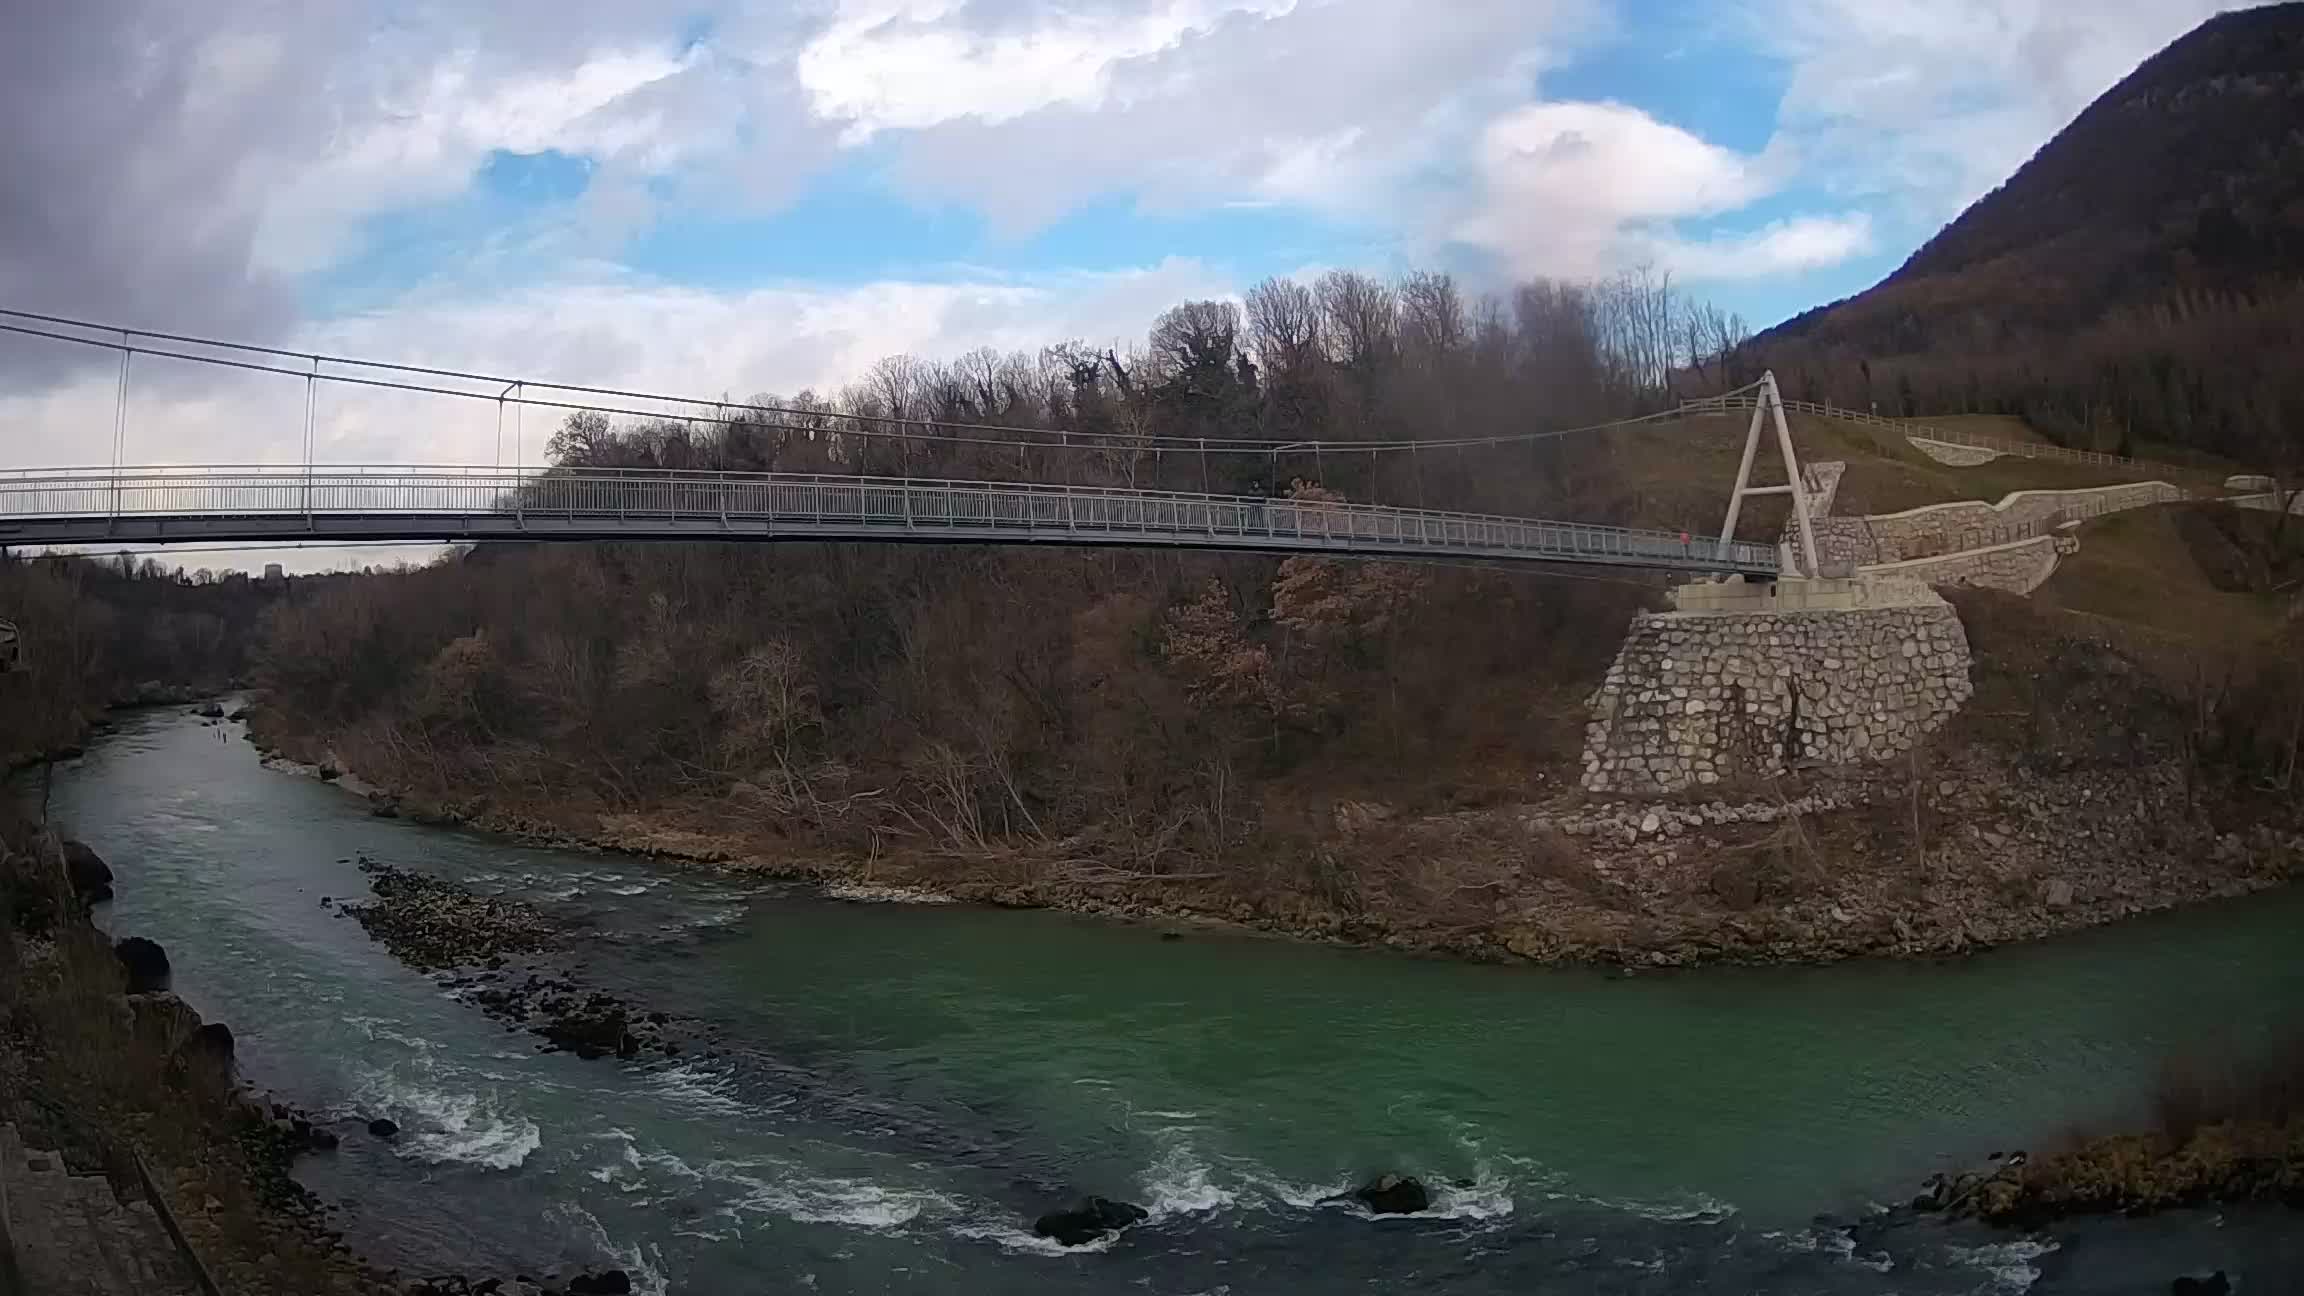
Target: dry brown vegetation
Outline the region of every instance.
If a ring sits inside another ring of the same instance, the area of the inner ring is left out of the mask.
[[[257,614],[275,596],[243,575],[219,579],[207,571],[189,573],[146,559],[19,558],[0,552],[0,618],[16,623],[23,636],[24,671],[0,674],[0,769],[48,751],[83,744],[93,716],[148,681],[218,690],[245,670]]]

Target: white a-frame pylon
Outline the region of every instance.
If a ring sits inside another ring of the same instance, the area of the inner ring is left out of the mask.
[[[1719,552],[1724,558],[1734,537],[1744,499],[1756,495],[1790,494],[1803,571],[1784,575],[1818,576],[1820,570],[1808,500],[1797,456],[1792,442],[1779,389],[1772,371],[1767,371],[1759,383],[1747,439],[1721,535]],[[1754,486],[1749,484],[1765,421],[1771,417],[1788,484],[1773,486]]]

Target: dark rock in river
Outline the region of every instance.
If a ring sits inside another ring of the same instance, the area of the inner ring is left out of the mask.
[[[2232,1286],[2225,1272],[2219,1269],[2206,1279],[2187,1276],[2177,1277],[2171,1285],[2172,1296],[2229,1296]]]
[[[115,952],[127,973],[129,994],[167,990],[170,978],[170,965],[164,950],[157,943],[143,937],[130,937],[117,942]]]
[[[367,1127],[369,1134],[380,1139],[388,1140],[396,1137],[400,1129],[391,1119],[377,1118],[369,1121]]]
[[[632,1291],[632,1285],[626,1272],[621,1269],[609,1269],[596,1274],[579,1274],[568,1283],[566,1290],[569,1296],[628,1296]]]
[[[73,891],[86,903],[92,904],[113,899],[113,874],[103,859],[85,843],[67,839],[61,845],[68,879]]]
[[[627,1017],[622,1007],[586,1008],[560,1013],[534,1029],[556,1047],[570,1051],[587,1060],[613,1054],[630,1058],[638,1049],[627,1028]]]
[[[1321,1199],[1322,1204],[1334,1202],[1358,1202],[1375,1214],[1414,1214],[1428,1209],[1431,1203],[1429,1191],[1415,1178],[1385,1174],[1349,1192]]]
[[[225,718],[230,721],[237,722],[245,722],[249,715],[249,708],[243,706],[235,709],[226,714]]]
[[[224,708],[219,704],[214,702],[207,702],[193,709],[193,714],[201,718],[212,719],[222,719],[225,714]]]
[[[1091,1196],[1075,1209],[1046,1213],[1035,1220],[1034,1231],[1037,1236],[1048,1237],[1067,1247],[1081,1245],[1146,1219],[1149,1213],[1143,1208],[1129,1203]]]
[[[331,763],[322,762],[317,769],[317,777],[323,781],[333,781],[342,777],[342,772],[340,768]]]

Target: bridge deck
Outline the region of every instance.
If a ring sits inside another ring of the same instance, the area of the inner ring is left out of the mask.
[[[0,478],[0,545],[335,540],[357,541],[779,539],[1147,545],[1347,554],[1445,556],[1768,575],[1779,569],[1774,546],[1739,542],[1728,546],[1678,533],[1371,505],[1037,484],[774,474],[558,469],[190,467],[30,472]]]

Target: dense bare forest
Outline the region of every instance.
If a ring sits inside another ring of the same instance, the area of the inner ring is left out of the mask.
[[[2304,27],[2304,5],[2285,4],[2219,15],[2153,57],[2081,114],[2004,185],[1974,205],[1874,290],[1807,313],[1759,337],[1753,356],[1775,367],[1793,395],[1910,416],[1973,412],[2019,414],[2066,443],[2133,453],[2152,446],[2203,449],[2293,478],[2304,460],[2304,367],[2294,363],[2304,337]]]
[[[28,559],[0,557],[0,615],[18,625],[22,637],[23,671],[0,676],[0,764],[81,744],[92,719],[111,703],[220,690],[245,673],[259,615],[280,593],[243,575],[191,572],[124,555],[104,560],[57,556]]]

